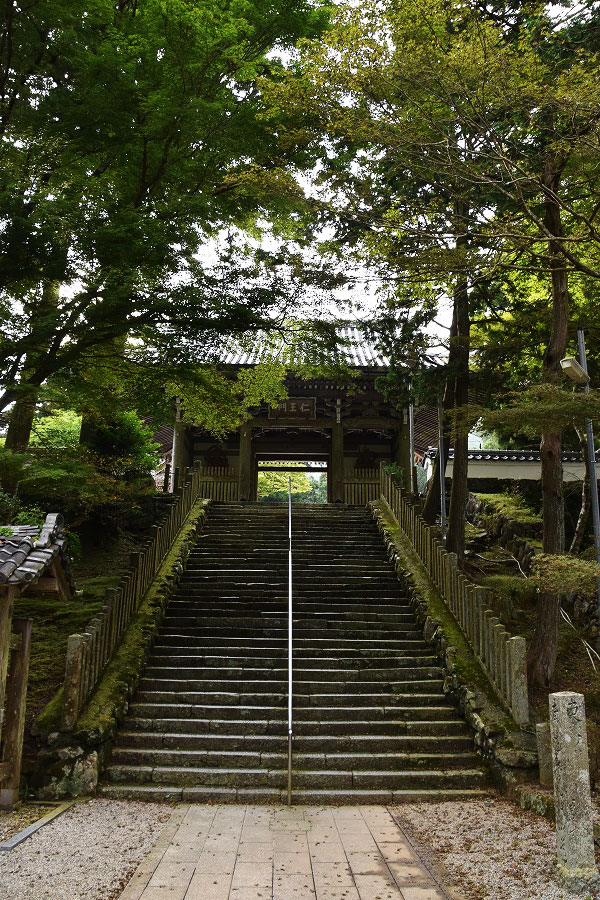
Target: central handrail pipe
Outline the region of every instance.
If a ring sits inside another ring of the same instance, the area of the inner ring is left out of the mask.
[[[292,574],[293,570],[292,553],[292,510],[291,487],[291,476],[288,476],[288,764],[287,797],[288,806],[292,806],[292,748],[293,726],[292,701],[293,693],[293,678],[292,655],[293,643],[292,598]]]

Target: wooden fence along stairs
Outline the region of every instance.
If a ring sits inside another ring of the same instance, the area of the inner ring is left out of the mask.
[[[163,562],[173,545],[193,505],[202,495],[203,480],[201,468],[194,468],[183,473],[183,484],[176,490],[176,499],[162,524],[153,527],[153,535],[142,551],[130,554],[130,568],[123,576],[119,586],[106,592],[104,605],[98,616],[91,620],[84,633],[71,635],[68,639],[61,728],[66,731],[72,730],[80,712],[100,679],[105,668],[112,657],[126,628],[137,611]],[[176,484],[180,480],[176,469]]]
[[[471,582],[459,569],[456,555],[446,551],[435,530],[424,522],[418,507],[403,491],[392,476],[381,466],[381,494],[397,522],[422,562],[430,578],[459,625],[470,647],[483,666],[497,694],[517,725],[526,725],[529,720],[529,708],[526,663],[526,639],[520,636],[512,636],[504,627],[486,603],[487,591]]]

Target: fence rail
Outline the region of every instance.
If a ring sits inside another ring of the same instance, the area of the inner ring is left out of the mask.
[[[526,642],[524,638],[509,633],[486,603],[487,591],[469,580],[458,568],[456,554],[447,552],[432,528],[425,523],[418,508],[407,496],[382,466],[380,472],[381,496],[385,499],[400,527],[418,555],[443,599],[459,625],[467,641],[487,673],[497,693],[518,725],[529,722],[529,710],[526,668]]]
[[[233,471],[228,468],[204,467],[200,469],[200,477],[202,485],[202,496],[216,501],[237,501],[239,498],[239,475],[237,471]]]
[[[72,729],[83,706],[99,680],[132,617],[139,607],[145,594],[178,535],[185,520],[196,500],[203,496],[204,483],[201,469],[196,468],[182,473],[183,485],[177,489],[177,496],[165,520],[161,525],[153,527],[153,535],[147,544],[138,552],[130,554],[130,567],[124,574],[118,587],[106,591],[105,604],[98,616],[92,619],[82,634],[73,634],[68,638],[61,726],[65,730]]]
[[[378,469],[364,469],[345,473],[344,486],[344,500],[346,504],[353,506],[364,506],[368,503],[377,499],[380,495],[380,481]]]

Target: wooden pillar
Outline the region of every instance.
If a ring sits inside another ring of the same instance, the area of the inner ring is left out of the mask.
[[[344,503],[345,499],[344,492],[344,447],[343,426],[341,422],[335,421],[332,424],[331,468],[331,482],[330,497],[332,503]]]
[[[403,423],[398,425],[394,435],[393,461],[402,467],[402,486],[408,493],[410,490],[410,474],[413,463],[410,457],[410,439],[408,417],[407,411],[405,409]]]
[[[5,711],[6,687],[7,676],[11,636],[11,624],[14,600],[18,590],[15,586],[9,586],[0,595],[0,739],[2,735],[2,730]]]
[[[243,424],[240,429],[239,473],[239,499],[245,501],[250,501],[254,499],[252,437],[252,429],[250,424]]]
[[[2,766],[6,766],[9,774],[0,781],[0,808],[11,807],[18,801],[22,754],[30,648],[33,621],[29,619],[13,619],[13,643],[7,680],[6,705],[6,717],[2,747]]]

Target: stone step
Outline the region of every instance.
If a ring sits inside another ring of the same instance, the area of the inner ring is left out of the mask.
[[[472,752],[472,739],[461,722],[462,730],[456,727],[453,734],[439,733],[436,728],[416,728],[412,722],[410,728],[405,721],[391,721],[385,722],[295,722],[294,742],[295,752],[370,752]],[[287,745],[287,726],[280,721],[248,720],[237,722],[219,720],[147,719],[132,718],[125,720],[121,746],[136,746],[179,749],[260,749],[276,751]]]
[[[208,803],[270,804],[287,803],[287,791],[277,788],[245,788],[187,787],[152,784],[146,785],[131,783],[107,784],[99,786],[99,795],[110,798],[164,802]],[[348,791],[304,789],[292,791],[294,804],[333,806],[353,804],[370,805],[387,805],[436,801],[486,799],[490,793],[482,789],[469,790],[459,789],[358,790]]]
[[[469,737],[464,722],[456,718],[437,720],[432,716],[421,721],[408,717],[404,719],[396,717],[381,721],[363,721],[355,719],[338,721],[334,720],[323,721],[317,730],[314,720],[296,719],[294,724],[296,741],[330,742],[325,746],[339,750],[344,741],[355,741],[362,750],[365,743],[370,749],[374,741],[379,741],[379,750],[393,750],[395,740],[406,736],[423,738],[427,736],[440,740],[444,738]],[[139,704],[139,708],[131,710],[132,718],[128,721],[130,730],[154,734],[164,732],[187,734],[196,734],[204,738],[214,738],[223,743],[227,734],[261,738],[267,736],[282,739],[287,736],[287,730],[282,720],[255,719],[245,718],[236,723],[230,719],[195,719],[193,714],[185,715],[181,707],[174,705],[164,707],[154,704]],[[217,722],[224,723],[217,727]],[[339,739],[340,747],[336,743]]]
[[[482,788],[485,784],[485,773],[478,769],[422,770],[389,771],[337,770],[302,770],[294,772],[293,781],[297,789],[308,788],[336,789],[341,790],[381,788],[395,789],[426,788]],[[287,782],[287,769],[239,768],[218,768],[160,766],[110,765],[105,772],[106,779],[112,782],[145,783],[149,782],[161,784],[194,786],[198,785],[247,787],[268,786],[283,788]]]
[[[433,752],[420,754],[399,752],[367,753],[311,753],[293,752],[293,766],[299,770],[340,770],[353,771],[358,770],[398,772],[407,771],[467,769],[479,768],[477,758],[473,752],[451,753]],[[283,769],[287,767],[287,749],[274,752],[258,749],[179,750],[136,747],[121,747],[112,752],[111,765],[124,766],[177,767],[252,768]]]
[[[352,661],[363,662],[368,666],[372,660],[387,660],[391,666],[394,660],[408,651],[430,651],[429,647],[424,640],[409,640],[397,642],[397,646],[392,649],[360,648],[356,649],[332,647],[321,648],[325,651],[321,654],[313,647],[295,647],[292,653],[293,659],[310,660],[323,660],[324,664],[330,659],[342,661]],[[218,647],[211,643],[203,643],[191,638],[184,643],[184,638],[176,636],[171,637],[161,637],[153,646],[153,656],[190,655],[223,658],[224,648]],[[287,659],[288,654],[287,646],[248,644],[232,647],[232,656],[249,660],[256,657],[260,658]]]
[[[402,629],[402,637],[390,639],[376,639],[372,640],[367,637],[357,639],[339,638],[334,640],[332,636],[324,638],[318,636],[302,637],[294,636],[294,646],[298,651],[307,649],[317,653],[322,649],[363,652],[367,653],[371,651],[383,652],[394,651],[400,648],[408,640],[422,640],[422,632],[416,628],[410,629]],[[287,649],[287,632],[279,637],[263,636],[259,639],[254,637],[230,635],[226,636],[211,636],[209,642],[200,635],[184,633],[180,630],[162,627],[159,638],[160,641],[179,641],[184,638],[191,641],[200,642],[214,648],[231,647],[237,649],[248,644],[252,639],[252,643],[272,647],[282,647]]]
[[[276,655],[272,649],[267,648],[260,652],[256,651],[227,657],[222,653],[217,655],[214,648],[206,648],[199,649],[191,647],[155,646],[149,660],[151,666],[171,665],[196,666],[220,668],[230,668],[245,667],[267,669],[287,668],[287,652],[283,649]],[[354,670],[385,669],[390,670],[405,665],[405,660],[428,658],[437,661],[437,657],[432,657],[426,644],[418,645],[418,642],[407,642],[410,646],[405,650],[391,654],[367,656],[341,654],[333,655],[327,650],[327,655],[319,656],[309,651],[294,651],[292,658],[300,669]]]
[[[342,714],[346,720],[355,720],[363,719],[374,721],[382,719],[408,720],[413,721],[432,719],[436,721],[448,720],[459,721],[456,711],[452,706],[443,704],[439,695],[408,694],[403,696],[405,706],[374,706],[346,707],[341,710],[337,707],[315,709],[309,706],[294,706],[294,718],[302,720],[327,719],[339,719]],[[284,708],[268,704],[258,709],[254,706],[241,709],[238,714],[235,706],[208,705],[204,701],[205,695],[200,693],[185,693],[150,691],[138,691],[135,704],[151,704],[167,710],[173,706],[177,708],[192,706],[192,711],[185,714],[191,718],[237,718],[241,717],[256,718],[261,714],[266,718],[284,718]]]
[[[288,666],[282,666],[280,660],[278,666],[256,665],[257,661],[253,659],[254,667],[242,663],[227,665],[222,662],[213,666],[196,666],[196,657],[180,657],[154,658],[146,668],[145,677],[152,679],[212,680],[216,686],[225,681],[236,680],[238,685],[258,682],[287,683],[288,675]],[[327,683],[335,685],[356,683],[355,690],[362,690],[358,685],[364,683],[391,684],[407,670],[419,673],[421,664],[435,667],[436,657],[426,656],[420,657],[408,656],[403,660],[396,660],[394,668],[383,668],[358,666],[343,668],[339,662],[333,660],[331,667],[315,668],[304,666],[299,660],[294,667],[293,677],[294,687],[301,691],[306,688],[300,683],[309,682],[316,685]]]

